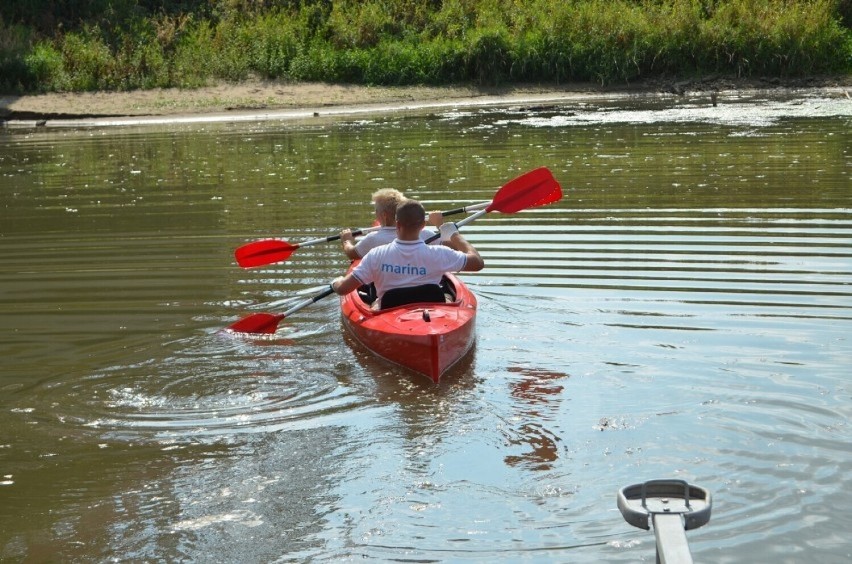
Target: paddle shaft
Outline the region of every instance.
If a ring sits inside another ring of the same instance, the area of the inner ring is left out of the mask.
[[[482,209],[460,221],[455,223],[456,227],[459,228],[474,221],[489,212],[485,209]],[[437,233],[426,240],[427,245],[441,237],[441,233]]]
[[[322,243],[335,241],[341,239],[341,234],[320,238],[302,242],[293,245],[294,248],[298,248]],[[365,234],[376,231],[382,228],[381,226],[374,226],[369,228],[362,228],[351,230],[351,234],[356,237]]]
[[[443,216],[455,215],[463,213],[485,209],[492,203],[490,202],[483,202],[446,211],[440,212]],[[304,246],[324,242],[331,242],[341,239],[340,234],[324,238],[300,243],[296,246]],[[351,231],[352,236],[357,236],[379,230],[382,226],[374,226],[369,228],[364,228]]]
[[[306,299],[280,314],[281,319],[285,318],[302,309],[334,293],[333,289],[330,286],[318,294]]]
[[[442,212],[442,216],[454,215],[471,211],[482,210],[492,203],[490,202],[483,202]],[[341,234],[330,236],[302,242],[293,245],[293,247],[303,247],[328,242],[336,241],[341,239]],[[361,228],[352,230],[351,233],[355,237],[368,234],[372,232],[380,230],[383,226],[373,226],[368,228]]]
[[[462,207],[442,212],[443,216],[455,215],[457,214],[464,213],[481,210],[487,208],[491,204],[491,200],[487,202],[483,202]]]

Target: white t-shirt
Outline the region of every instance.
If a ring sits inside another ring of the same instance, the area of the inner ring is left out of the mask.
[[[374,283],[379,300],[389,290],[396,288],[416,286],[424,284],[439,284],[445,272],[460,272],[466,265],[466,254],[442,245],[426,245],[423,240],[407,241],[396,239],[391,243],[371,250],[351,273],[363,284]]]
[[[368,252],[374,248],[393,242],[396,238],[397,232],[395,226],[385,226],[378,230],[369,233],[355,244],[355,249],[358,254],[362,258],[366,256]],[[425,229],[420,232],[420,238],[424,241],[435,234],[429,230]],[[440,245],[440,238],[436,240]]]

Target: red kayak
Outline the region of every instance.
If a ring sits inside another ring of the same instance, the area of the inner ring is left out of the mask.
[[[446,274],[441,286],[448,299],[443,303],[412,303],[378,311],[373,310],[365,300],[369,299],[363,291],[354,291],[340,298],[342,318],[345,325],[358,341],[379,357],[425,375],[437,384],[445,372],[462,358],[473,346],[477,301],[474,295],[459,278],[452,274]]]

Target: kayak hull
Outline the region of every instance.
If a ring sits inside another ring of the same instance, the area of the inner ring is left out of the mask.
[[[445,372],[465,356],[474,344],[477,302],[475,297],[458,277],[448,273],[445,277],[445,285],[454,300],[446,303],[421,303],[409,304],[381,311],[373,311],[356,290],[340,298],[343,324],[356,339],[374,354],[386,360],[426,376],[437,384]]]

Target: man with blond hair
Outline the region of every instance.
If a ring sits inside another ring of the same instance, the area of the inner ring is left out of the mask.
[[[376,219],[381,227],[379,230],[368,233],[365,237],[356,243],[350,229],[345,230],[340,233],[343,250],[347,257],[353,260],[361,259],[373,248],[390,243],[396,238],[396,212],[398,205],[406,199],[400,191],[392,188],[383,188],[372,194],[372,202],[375,208]],[[431,212],[429,216],[429,224],[437,226],[441,224],[442,220],[440,212]],[[431,231],[423,229],[420,236],[424,240],[433,235]]]

